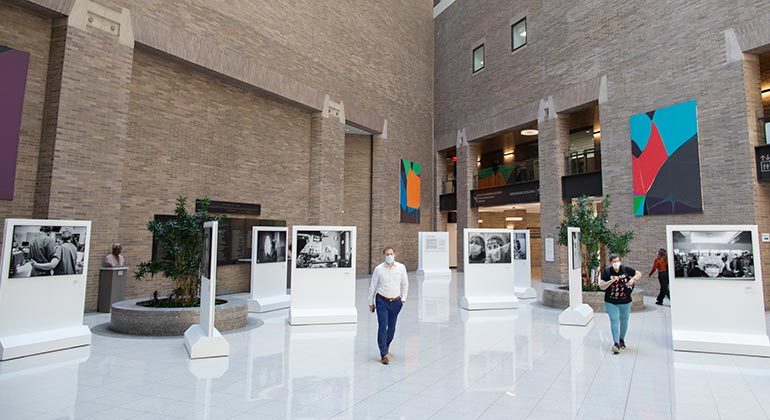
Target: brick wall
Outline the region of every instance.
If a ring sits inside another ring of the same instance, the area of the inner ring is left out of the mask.
[[[435,130],[438,151],[455,145],[452,134],[465,127],[490,126],[500,130],[514,127],[501,125],[509,115],[518,115],[535,103],[548,104],[557,112],[569,112],[575,107],[599,101],[604,193],[613,197],[609,220],[637,233],[625,262],[643,271],[649,268],[658,248],[664,245],[666,224],[761,224],[767,193],[754,180],[750,128],[742,62],[728,60],[725,30],[759,22],[757,17],[770,14],[770,2],[755,0],[740,3],[710,2],[687,5],[649,1],[627,2],[593,0],[582,2],[546,2],[479,0],[454,3],[435,20]],[[633,208],[629,116],[696,99],[698,106],[699,143],[704,213],[694,215],[633,217]],[[541,217],[543,237],[554,232],[561,214],[559,183],[564,170],[547,162],[562,159],[551,151],[562,146],[556,130],[543,120],[541,105],[540,126]],[[510,20],[522,16],[527,16],[527,47],[510,53]],[[556,263],[543,263],[543,281],[564,282],[563,250],[558,250]],[[471,49],[479,39],[485,39],[485,70],[473,75],[471,69]],[[657,282],[644,279],[640,284],[649,294],[657,291]]]
[[[0,200],[0,214],[4,218],[29,218],[33,216],[40,146],[42,131],[52,23],[51,19],[33,14],[25,10],[0,2],[0,40],[0,44],[31,54],[27,77],[17,159],[14,200]],[[0,223],[0,237],[2,237],[4,226]]]
[[[366,274],[370,272],[369,261],[382,253],[377,250],[370,250],[371,218],[371,182],[372,166],[371,161],[372,141],[371,136],[361,135],[353,135],[347,134],[345,138],[344,183],[344,207],[343,225],[357,225],[356,274]]]

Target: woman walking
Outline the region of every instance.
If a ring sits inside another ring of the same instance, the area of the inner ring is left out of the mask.
[[[612,353],[617,354],[626,348],[625,337],[627,331],[632,299],[631,294],[633,290],[635,282],[642,276],[641,272],[635,270],[629,267],[622,265],[622,261],[620,255],[611,253],[609,259],[611,266],[606,268],[602,273],[599,283],[600,290],[605,290],[605,311],[609,315],[611,328],[611,332],[613,340]]]
[[[669,303],[671,299],[670,297],[669,284],[667,252],[662,248],[658,250],[657,258],[654,261],[653,266],[649,274],[650,279],[656,270],[658,273],[658,278],[660,285],[660,291],[657,297],[656,302],[657,305],[663,305],[663,301],[666,296],[669,300]]]

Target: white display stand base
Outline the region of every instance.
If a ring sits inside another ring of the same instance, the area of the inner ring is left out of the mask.
[[[514,295],[512,296],[476,296],[472,297],[464,296],[461,302],[461,308],[468,310],[477,310],[500,309],[514,309],[518,308],[518,298]]]
[[[520,299],[536,299],[537,297],[537,292],[534,288],[530,287],[525,288],[523,287],[516,287],[515,290],[516,296]]]
[[[287,294],[286,295],[282,295],[252,299],[248,299],[249,308],[249,312],[262,313],[286,308],[290,307],[291,296]]]
[[[448,269],[428,269],[426,270],[422,269],[418,269],[417,273],[418,277],[428,280],[438,280],[442,279],[451,280],[452,275],[451,270],[447,268]]]
[[[331,324],[346,323],[357,323],[357,312],[355,308],[352,308],[330,308],[308,309],[296,309],[292,308],[290,311],[290,317],[289,321],[291,325]]]
[[[764,336],[753,334],[734,334],[718,333],[683,331],[673,330],[672,334],[674,350],[681,351],[686,351],[754,356],[770,357],[770,340],[768,336]]]
[[[582,304],[574,308],[566,308],[559,316],[559,325],[568,325],[585,326],[593,320],[594,313],[593,309],[587,304]]]
[[[184,343],[189,355],[191,359],[214,357],[229,356],[229,343],[215,327],[211,337],[207,336],[206,331],[198,324],[194,324],[184,333]]]
[[[37,354],[60,350],[87,345],[91,345],[91,331],[87,326],[83,325],[18,335],[0,337],[0,360],[7,360]]]

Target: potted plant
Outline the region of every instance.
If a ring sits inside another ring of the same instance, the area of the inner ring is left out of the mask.
[[[568,227],[575,227],[580,228],[581,268],[583,291],[599,291],[598,282],[600,271],[603,267],[601,255],[604,250],[624,256],[630,251],[630,243],[635,233],[631,230],[621,232],[618,224],[608,227],[608,213],[611,203],[609,195],[604,198],[597,212],[592,202],[587,196],[583,196],[563,206],[564,214],[564,219],[559,227],[559,245],[568,246],[567,231]]]
[[[220,219],[208,215],[208,206],[211,201],[207,198],[201,200],[200,209],[194,213],[189,213],[186,207],[187,197],[178,197],[173,219],[161,221],[157,220],[150,221],[147,225],[148,229],[162,246],[162,255],[153,260],[140,263],[134,274],[134,279],[141,280],[148,275],[153,276],[160,273],[173,282],[173,289],[170,295],[160,299],[156,290],[152,299],[138,304],[151,307],[192,307],[200,305],[200,278],[202,247],[203,229],[203,222]]]

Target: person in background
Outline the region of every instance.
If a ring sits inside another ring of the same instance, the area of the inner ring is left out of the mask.
[[[660,291],[657,297],[656,302],[657,305],[663,305],[663,299],[667,296],[670,302],[669,280],[667,252],[664,248],[660,248],[649,273],[650,278],[657,270],[658,274],[658,278],[660,285]]]
[[[373,272],[369,290],[368,299],[370,312],[377,312],[378,326],[377,340],[382,364],[389,365],[389,347],[394,337],[395,333],[397,318],[406,300],[409,286],[406,267],[402,264],[395,261],[395,250],[389,246],[383,250],[385,261],[378,265]]]
[[[627,331],[632,299],[631,294],[633,290],[635,282],[642,276],[641,272],[635,270],[629,267],[622,265],[622,261],[619,254],[613,253],[608,256],[611,266],[606,268],[602,273],[599,283],[600,289],[605,291],[605,311],[609,315],[611,328],[611,332],[613,339],[612,353],[617,354],[626,348],[625,337]]]

